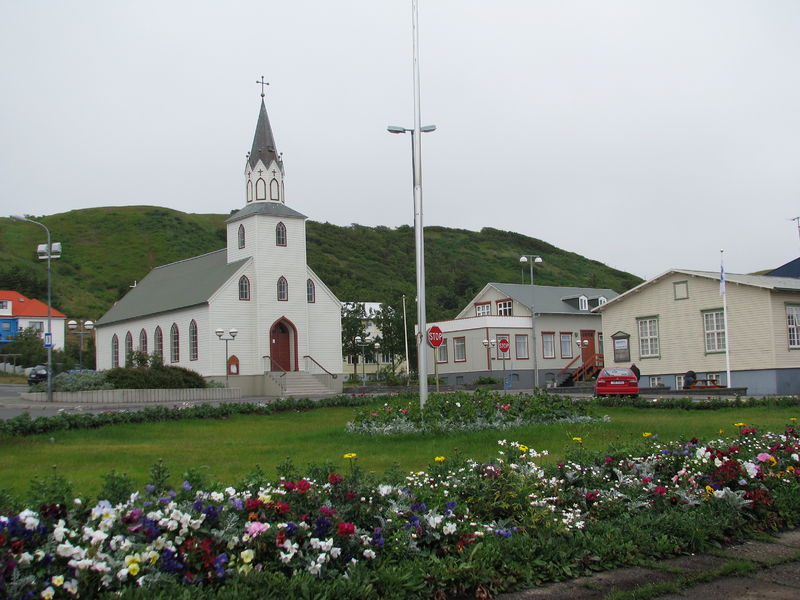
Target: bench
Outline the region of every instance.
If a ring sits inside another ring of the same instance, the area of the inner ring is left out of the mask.
[[[718,384],[717,380],[711,379],[698,379],[692,384],[684,387],[684,389],[695,389],[718,388],[725,388],[725,386]]]

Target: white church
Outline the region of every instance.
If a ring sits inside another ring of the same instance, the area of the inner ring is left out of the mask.
[[[159,355],[165,364],[184,367],[241,390],[242,395],[307,395],[342,391],[341,303],[307,264],[305,216],[285,204],[283,161],[276,149],[263,95],[253,143],[245,165],[245,206],[226,220],[227,248],[155,268],[95,323],[98,370],[125,365],[133,350]]]

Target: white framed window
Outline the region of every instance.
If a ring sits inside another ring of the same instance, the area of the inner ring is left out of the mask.
[[[315,285],[312,279],[307,279],[307,303],[315,303]]]
[[[501,316],[512,316],[513,302],[510,300],[497,301],[497,314]]]
[[[274,201],[280,201],[279,189],[279,185],[277,179],[273,178],[270,182],[270,199]]]
[[[154,335],[154,351],[157,356],[163,361],[164,356],[163,349],[163,334],[160,326],[155,328]]]
[[[659,343],[658,318],[652,317],[638,319],[638,327],[640,350],[640,357],[658,357],[660,352]]]
[[[133,340],[132,335],[130,331],[128,331],[125,338],[125,362],[127,367],[131,359],[131,356],[133,352]]]
[[[709,381],[710,382],[719,385],[720,380],[720,376],[719,373],[707,373],[706,377]]]
[[[529,359],[528,346],[528,336],[523,334],[524,335],[516,334],[515,337],[515,351],[517,359]]]
[[[238,248],[241,249],[245,248],[246,240],[245,234],[245,230],[244,226],[240,224],[238,231]]]
[[[281,222],[276,225],[276,246],[287,246],[287,237],[286,226]]]
[[[266,200],[266,183],[263,178],[259,178],[256,182],[256,200]]]
[[[249,203],[253,201],[253,188],[252,181],[248,181],[247,184],[247,203]]]
[[[600,296],[598,299],[598,306],[601,306],[607,303],[607,298],[604,296]]]
[[[115,368],[119,367],[119,338],[115,333],[112,338],[111,347],[111,355],[112,367]]]
[[[684,387],[684,375],[676,375],[676,385],[675,389],[678,390],[682,390]]]
[[[436,350],[436,363],[448,363],[448,339],[443,339],[441,344]]]
[[[198,331],[196,321],[192,320],[189,326],[190,361],[191,359],[193,361],[198,359]]]
[[[475,307],[476,316],[487,316],[491,314],[491,303],[483,303],[481,304],[476,304]]]
[[[579,310],[588,311],[589,307],[588,302],[588,298],[585,296],[580,296],[579,299]]]
[[[786,305],[789,348],[800,348],[800,305]]]
[[[172,363],[176,363],[180,361],[179,330],[177,324],[174,323],[171,328],[170,333],[170,359]]]
[[[454,343],[454,362],[466,362],[466,348],[465,337],[457,337],[453,339]]]
[[[566,332],[560,332],[560,344],[561,358],[573,358],[572,347],[572,333]]]
[[[244,301],[250,301],[250,284],[249,280],[246,276],[242,276],[239,281],[239,300]]]
[[[675,300],[687,299],[689,298],[688,285],[688,281],[673,282],[673,291]]]
[[[543,358],[548,359],[553,359],[556,357],[555,350],[555,333],[551,332],[542,332],[542,354]]]
[[[146,330],[141,328],[139,336],[139,343],[138,350],[143,353],[147,354],[148,350],[148,342]]]
[[[277,283],[277,300],[282,301],[288,301],[288,283],[285,277],[281,276]]]
[[[44,330],[44,321],[30,321],[28,324],[28,328],[33,329],[37,332],[41,334]]]
[[[650,376],[649,379],[649,386],[652,387],[658,387],[662,386],[662,376]]]
[[[726,351],[726,334],[724,324],[724,315],[722,310],[711,312],[704,312],[703,317],[705,344],[705,351],[708,353]]]

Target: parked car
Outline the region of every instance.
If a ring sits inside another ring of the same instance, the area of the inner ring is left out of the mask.
[[[632,369],[625,367],[605,367],[601,371],[597,378],[595,388],[595,395],[599,396],[606,395],[619,395],[638,396],[639,390],[638,380]]]
[[[28,375],[28,384],[31,385],[45,381],[47,381],[48,375],[48,371],[47,366],[41,365],[37,365],[31,369]]]

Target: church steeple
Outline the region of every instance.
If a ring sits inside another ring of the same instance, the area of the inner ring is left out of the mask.
[[[252,202],[277,202],[284,203],[284,188],[283,184],[284,170],[281,156],[277,151],[264,100],[264,86],[269,84],[265,82],[260,80],[256,82],[262,86],[262,101],[251,150],[247,157],[245,169],[246,185],[246,200],[248,204]]]

